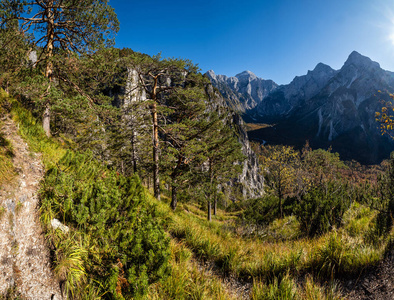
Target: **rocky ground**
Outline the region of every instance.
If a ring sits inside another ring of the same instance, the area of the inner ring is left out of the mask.
[[[51,268],[48,249],[45,242],[38,216],[38,199],[37,194],[39,187],[39,183],[43,175],[43,168],[41,164],[40,155],[30,152],[28,146],[17,133],[17,127],[11,119],[5,118],[1,121],[3,125],[1,129],[7,139],[12,142],[14,154],[13,162],[18,175],[14,182],[10,182],[0,187],[0,296],[12,292],[23,299],[39,300],[44,299],[62,299],[59,284],[53,275]]]
[[[394,249],[376,266],[366,270],[356,279],[348,280],[343,283],[346,299],[353,300],[367,299],[382,300],[387,300],[394,299]]]
[[[201,272],[207,276],[214,276],[220,278],[222,283],[222,286],[233,299],[246,300],[251,298],[249,296],[252,290],[252,284],[253,283],[239,280],[236,276],[224,274],[215,264],[214,262],[206,261],[199,259],[194,259],[194,261],[197,265],[200,272]]]

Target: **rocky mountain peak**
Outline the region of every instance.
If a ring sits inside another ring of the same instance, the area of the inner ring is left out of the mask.
[[[229,105],[235,110],[242,113],[257,106],[267,95],[279,86],[271,80],[265,80],[256,76],[252,71],[244,71],[233,77],[228,77],[224,75],[217,75],[211,70],[206,73],[206,75],[217,89],[218,88],[221,93],[225,98]]]
[[[205,73],[211,78],[215,78],[216,76],[215,72],[212,70],[210,70]]]
[[[324,73],[329,74],[335,71],[335,70],[331,68],[331,67],[327,65],[322,63],[318,63],[312,72],[315,73]]]
[[[348,67],[348,66],[352,65],[360,69],[360,68],[363,69],[369,68],[367,69],[374,68],[380,68],[380,67],[379,63],[373,61],[368,57],[362,55],[356,51],[353,51],[349,56],[347,60],[344,65],[344,67]]]
[[[244,71],[240,73],[235,76],[236,77],[241,80],[245,78],[250,78],[251,80],[256,79],[257,79],[257,76],[252,72],[247,70],[245,71]]]

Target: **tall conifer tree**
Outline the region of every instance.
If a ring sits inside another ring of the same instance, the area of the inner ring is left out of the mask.
[[[38,64],[44,63],[45,72],[45,76],[50,82],[48,89],[49,91],[53,77],[54,66],[53,62],[55,54],[62,50],[65,54],[73,51],[79,54],[87,53],[91,53],[103,46],[108,46],[113,44],[114,38],[114,34],[118,31],[119,23],[113,8],[109,5],[107,0],[88,0],[84,1],[74,0],[34,0],[30,1],[18,0],[4,0],[0,2],[0,17],[1,25],[4,26],[11,22],[18,21],[21,33],[33,32],[35,36],[33,46],[41,47],[42,51],[39,56]],[[49,98],[45,102],[45,110],[43,116],[43,127],[49,137],[51,135],[50,126],[50,108],[51,104]]]

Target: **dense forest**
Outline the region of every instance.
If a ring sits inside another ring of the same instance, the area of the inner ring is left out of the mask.
[[[218,105],[209,94],[212,87],[208,78],[189,60],[151,56],[128,49],[113,48],[113,38],[119,28],[116,14],[106,1],[72,1],[52,0],[27,2],[6,0],[0,3],[0,84],[1,88],[0,111],[2,117],[11,116],[32,152],[41,153],[46,172],[40,184],[40,219],[51,254],[54,272],[66,299],[340,299],[354,292],[355,286],[349,287],[348,281],[359,277],[383,260],[392,249],[394,201],[394,157],[378,166],[363,166],[355,161],[345,162],[329,149],[310,149],[307,140],[301,152],[287,146],[252,145],[265,179],[264,197],[251,198],[242,194],[236,181],[245,159],[239,140],[240,131],[229,116],[233,113],[230,108]],[[0,134],[0,184],[11,182],[19,173],[13,166],[12,142]],[[53,218],[70,228],[67,232],[52,227]],[[3,298],[20,299],[17,289],[12,288]],[[4,217],[6,209],[0,202],[0,218]],[[384,114],[380,121],[387,124],[391,119]]]

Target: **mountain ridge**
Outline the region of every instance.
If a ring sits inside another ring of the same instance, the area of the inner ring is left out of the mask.
[[[394,92],[394,73],[381,68],[378,63],[354,50],[339,70],[335,70],[323,63],[318,63],[314,69],[301,76],[296,76],[289,84],[277,86],[261,99],[255,99],[254,107],[244,110],[243,117],[246,122],[275,124],[275,126],[249,132],[250,138],[259,141],[264,140],[270,143],[279,143],[293,145],[300,148],[308,139],[314,148],[327,148],[332,146],[333,150],[339,152],[344,159],[354,159],[367,164],[380,162],[383,158],[388,158],[389,154],[394,148],[393,142],[389,139],[381,136],[379,125],[375,120],[375,112],[380,111],[382,106],[382,101],[390,101],[389,94]],[[240,89],[236,91],[244,97],[255,95],[253,90],[244,95]],[[219,90],[223,89],[224,82],[220,83]],[[239,100],[240,106],[244,102]],[[236,98],[231,100],[236,103]],[[233,88],[229,84],[228,89]],[[246,76],[247,72],[242,72]]]

